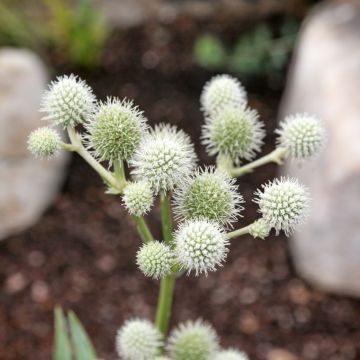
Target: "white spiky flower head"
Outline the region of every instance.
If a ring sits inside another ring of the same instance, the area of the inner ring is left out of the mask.
[[[195,321],[188,321],[181,324],[171,332],[168,341],[167,348],[172,359],[177,360],[207,360],[211,359],[218,349],[219,343],[217,335],[215,331],[211,325],[199,319]]]
[[[307,159],[312,157],[318,153],[323,147],[325,140],[325,130],[323,122],[316,117],[308,114],[296,114],[286,117],[280,124],[280,128],[276,132],[279,136],[277,140],[279,146],[285,148],[289,156],[295,159]]]
[[[250,225],[249,232],[249,234],[255,238],[260,237],[258,238],[264,239],[269,235],[271,228],[271,227],[267,221],[266,222],[263,218],[259,218],[261,219],[258,219]]]
[[[137,253],[136,260],[138,266],[145,276],[151,277],[155,279],[159,279],[169,274],[174,263],[174,256],[173,252],[169,246],[165,244],[158,241],[152,241],[142,245],[142,246]]]
[[[121,100],[116,98],[108,98],[106,102],[103,102],[98,105],[93,119],[87,123],[86,127],[88,131],[87,140],[88,138],[88,146],[93,149],[96,157],[101,161],[106,160],[112,163],[118,160],[130,160],[133,156],[135,151],[139,145],[144,134],[147,128],[146,119],[141,111],[134,105],[132,101],[125,99]]]
[[[136,319],[127,320],[125,323],[118,331],[116,339],[116,348],[119,355],[125,360],[152,360],[155,356],[160,355],[160,347],[163,346],[163,337],[159,330],[148,320],[144,319]]]
[[[288,235],[292,233],[297,225],[302,223],[307,214],[310,199],[309,198],[308,190],[295,179],[287,178],[276,179],[262,186],[263,191],[259,190],[254,194],[258,196],[254,201],[259,204],[259,211],[262,215],[263,220],[267,222],[271,227],[275,229],[278,234],[281,229]]]
[[[160,191],[171,191],[182,179],[190,174],[194,167],[196,162],[196,157],[193,145],[190,140],[189,136],[175,126],[167,124],[160,124],[144,136],[143,140],[135,153],[134,159],[129,162],[133,168],[132,173],[135,177],[149,181],[153,189],[157,193]]]
[[[227,74],[214,76],[206,83],[202,91],[200,99],[201,109],[208,115],[213,116],[227,107],[244,107],[247,103],[247,94],[244,88],[237,79]]]
[[[177,218],[182,220],[199,219],[207,219],[223,225],[230,224],[236,220],[243,208],[240,204],[244,202],[243,198],[238,192],[238,187],[236,184],[236,179],[229,178],[225,173],[213,167],[207,167],[203,169],[198,169],[179,186],[174,194],[174,211]]]
[[[71,74],[70,76],[65,75],[58,78],[50,84],[49,89],[44,94],[42,99],[40,111],[48,114],[42,119],[48,120],[54,124],[58,124],[64,127],[73,127],[90,119],[93,115],[96,99],[91,89],[85,82],[75,75]]]
[[[126,208],[131,215],[140,216],[147,214],[150,210],[152,206],[154,201],[154,197],[152,189],[149,182],[143,180],[139,181],[128,183],[123,191],[123,202]]]
[[[41,127],[31,132],[28,138],[28,143],[27,141],[29,151],[35,156],[39,158],[50,158],[54,156],[59,149],[60,145],[60,137],[57,131],[48,127]]]
[[[256,153],[260,151],[265,133],[262,122],[258,118],[258,113],[254,110],[247,108],[240,108],[228,107],[215,115],[206,118],[205,123],[202,129],[202,142],[206,147],[209,155],[214,155],[218,154],[227,156],[231,158],[233,162],[238,163],[242,159],[251,160],[255,157]]]
[[[202,273],[206,274],[210,271],[215,271],[217,266],[222,266],[222,264],[226,258],[228,251],[227,247],[229,243],[222,228],[217,224],[204,219],[197,220],[190,220],[181,224],[174,237],[176,254],[180,265],[190,273],[191,271],[195,271],[196,276]]]
[[[212,360],[249,360],[249,358],[246,353],[239,351],[235,349],[225,349],[227,350],[222,350],[216,353],[216,354]]]

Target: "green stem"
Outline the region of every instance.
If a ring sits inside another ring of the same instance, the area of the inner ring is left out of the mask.
[[[286,155],[286,149],[282,148],[283,147],[279,147],[275,149],[275,150],[268,154],[250,163],[240,167],[236,168],[229,169],[229,174],[233,177],[239,177],[247,173],[251,172],[256,168],[269,163],[273,162],[281,165]]]
[[[142,240],[146,243],[154,240],[153,236],[145,221],[143,217],[133,216],[132,217],[136,225],[138,233],[139,233]]]
[[[226,234],[226,236],[228,239],[232,239],[243,235],[248,234],[252,224],[250,224],[244,227],[233,231]]]
[[[175,272],[161,279],[160,289],[156,314],[155,324],[165,337],[168,331],[171,313],[176,276]],[[163,234],[164,240],[167,244],[171,245],[172,241],[172,224],[171,211],[170,194],[161,193],[160,200],[160,204]]]
[[[119,182],[126,182],[125,169],[124,162],[120,160],[118,160],[114,162],[114,174],[116,178]]]

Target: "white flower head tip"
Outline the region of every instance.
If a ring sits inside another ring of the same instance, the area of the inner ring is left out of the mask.
[[[203,169],[199,169],[182,183],[174,193],[174,211],[177,218],[182,220],[199,219],[207,219],[225,225],[229,225],[236,220],[243,208],[241,205],[244,201],[242,197],[238,192],[238,187],[236,184],[236,179],[229,178],[224,172],[215,169],[215,167],[208,167]]]
[[[279,136],[277,140],[278,145],[286,149],[289,156],[295,159],[308,159],[319,153],[323,146],[326,138],[326,133],[323,122],[316,117],[306,114],[297,114],[286,117],[280,124],[280,128],[276,132]]]
[[[212,116],[218,113],[226,107],[244,107],[247,103],[247,94],[244,88],[237,79],[229,75],[224,74],[215,76],[206,83],[204,87],[200,98],[201,108],[206,114]]]
[[[222,228],[217,224],[204,219],[202,220],[194,220],[188,221],[180,225],[180,228],[176,231],[174,239],[175,241],[175,249],[178,260],[181,266],[189,272],[194,271],[196,275],[203,273],[207,274],[210,271],[215,271],[217,266],[222,266],[222,263],[225,261],[228,251],[227,247],[229,243]]]
[[[201,320],[194,321],[196,322],[191,321],[181,324],[175,329],[171,333],[169,337],[167,346],[170,356],[173,360],[207,360],[212,358],[218,349],[219,343],[217,335],[211,325]]]
[[[107,160],[111,162],[118,160],[128,160],[132,158],[147,128],[146,121],[142,111],[130,101],[126,99],[122,100],[115,98],[108,98],[107,101],[98,105],[93,119],[87,123],[87,129],[89,133],[87,136],[89,148],[92,148],[96,157],[100,160]]]
[[[65,127],[74,127],[78,124],[86,121],[92,117],[94,111],[96,99],[90,87],[83,80],[72,74],[69,76],[61,76],[51,83],[48,90],[44,94],[42,99],[40,111],[48,114],[42,119],[48,120],[54,124],[59,124]]]
[[[151,360],[158,355],[160,355],[160,347],[163,346],[163,338],[160,332],[150,321],[142,319],[133,319],[127,321],[118,331],[116,339],[116,348],[119,355],[125,360]]]
[[[307,214],[310,200],[307,188],[302,185],[300,185],[296,179],[280,178],[262,186],[264,191],[259,190],[254,194],[258,196],[254,201],[259,204],[259,211],[262,215],[263,220],[268,223],[271,227],[275,229],[278,234],[281,229],[288,235],[292,233],[297,225],[302,223]]]
[[[147,181],[138,181],[136,182],[128,183],[123,192],[124,194],[123,198],[123,202],[128,211],[131,215],[140,216],[147,214],[150,210],[152,206],[154,201],[154,197],[153,192],[150,185]]]
[[[222,350],[216,353],[216,354],[213,359],[214,360],[249,360],[249,358],[246,353],[238,351],[239,350],[233,349],[225,349],[227,350]]]
[[[171,272],[171,268],[174,262],[174,255],[170,247],[163,243],[156,241],[152,241],[142,246],[137,253],[136,260],[138,266],[145,276],[151,277],[155,279],[160,279],[167,275]]]
[[[262,217],[251,224],[249,230],[249,234],[255,238],[260,237],[258,238],[264,239],[268,236],[271,230],[271,226],[269,225],[267,221],[265,221]]]
[[[238,163],[241,159],[252,160],[261,149],[265,133],[262,122],[258,118],[258,113],[254,110],[246,108],[240,108],[228,107],[215,115],[207,117],[202,130],[202,142],[206,147],[209,155],[214,155],[218,154],[227,156],[231,158],[233,162]]]
[[[31,153],[35,156],[39,158],[50,158],[54,156],[58,150],[60,146],[60,137],[57,131],[53,129],[46,127],[42,127],[37,129],[30,133],[28,140],[28,148]]]
[[[144,136],[143,140],[130,163],[133,168],[132,173],[136,178],[145,179],[151,183],[154,192],[173,190],[184,178],[190,174],[194,167],[196,162],[196,156],[193,145],[190,140],[189,136],[182,131],[173,126],[166,124],[160,124]]]

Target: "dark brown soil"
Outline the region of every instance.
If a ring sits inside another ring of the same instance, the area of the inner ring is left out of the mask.
[[[44,215],[40,222],[28,231],[8,239],[0,244],[0,360],[47,360],[51,358],[53,309],[56,304],[75,311],[83,322],[95,344],[100,357],[108,360],[115,359],[114,340],[116,331],[125,319],[134,316],[153,318],[159,284],[144,277],[137,269],[134,263],[135,253],[140,243],[133,226],[122,206],[119,197],[106,195],[101,182],[88,166],[75,156],[72,161],[66,183],[53,205]],[[360,359],[360,302],[349,298],[327,295],[309,286],[295,274],[288,252],[288,239],[273,236],[265,241],[244,237],[233,242],[227,263],[223,269],[206,277],[183,276],[177,283],[172,325],[185,320],[201,317],[211,322],[220,335],[224,346],[238,347],[247,352],[252,360],[266,359],[268,351],[274,348],[285,348],[303,359],[338,360]],[[162,27],[151,24],[113,37],[104,57],[104,66],[94,75],[84,75],[102,99],[107,95],[134,98],[152,122],[166,121],[177,124],[190,134],[195,142],[202,162],[210,163],[198,141],[202,117],[198,109],[198,98],[204,82],[212,75],[194,65],[191,59],[191,42],[199,27],[188,19],[181,19],[175,25]],[[273,132],[280,91],[271,91],[265,83],[250,84],[251,103],[261,114],[269,133],[264,151],[269,152],[274,142]],[[262,183],[276,175],[275,166],[266,166],[256,173],[245,176],[239,181],[241,191],[246,200],[246,218],[240,220],[238,227],[256,218],[256,207],[251,201],[253,191]],[[159,214],[157,210],[148,218],[153,231],[159,237]]]

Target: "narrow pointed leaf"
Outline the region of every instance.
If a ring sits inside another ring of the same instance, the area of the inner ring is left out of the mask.
[[[70,340],[68,334],[66,324],[66,320],[63,313],[62,309],[60,307],[56,307],[54,312],[55,318],[55,332],[54,341],[53,360],[72,360]]]

